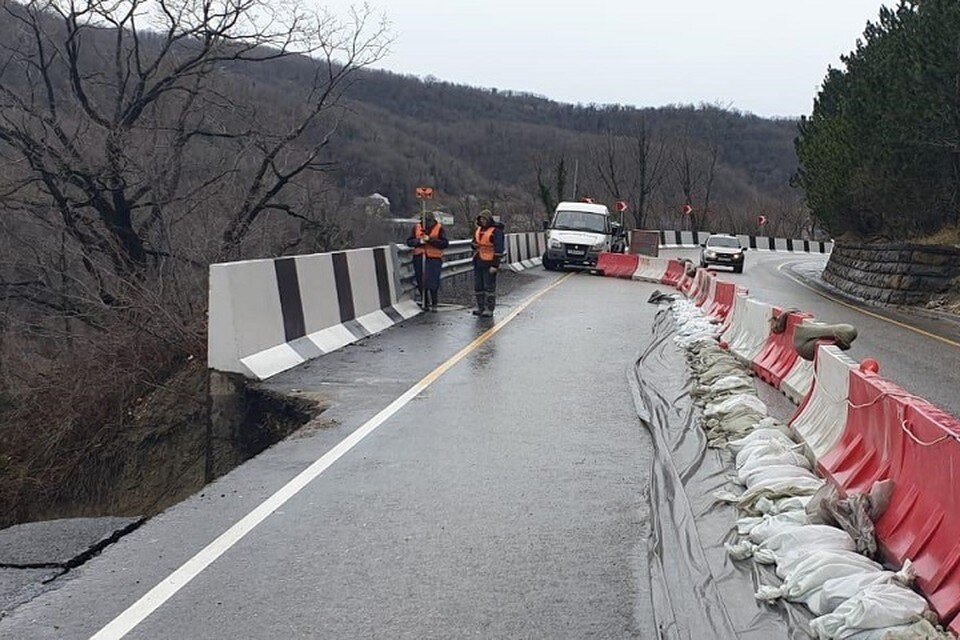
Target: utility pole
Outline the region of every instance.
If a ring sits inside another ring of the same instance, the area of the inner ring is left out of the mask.
[[[579,160],[575,158],[575,166],[573,186],[573,195],[572,200],[575,201],[577,200],[578,183],[578,178]],[[561,198],[562,201],[562,195]]]

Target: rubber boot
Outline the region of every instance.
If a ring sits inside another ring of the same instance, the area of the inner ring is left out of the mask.
[[[438,291],[434,290],[428,291],[429,295],[430,311],[434,313],[438,312]]]
[[[496,296],[493,294],[487,294],[485,297],[485,310],[481,314],[482,317],[493,317],[496,304]]]
[[[478,293],[475,295],[477,304],[477,308],[473,310],[473,315],[478,316],[482,316],[485,309],[486,297],[484,293]]]

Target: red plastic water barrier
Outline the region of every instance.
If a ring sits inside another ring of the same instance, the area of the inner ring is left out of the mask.
[[[669,260],[667,269],[661,281],[662,284],[677,287],[683,277],[685,279],[685,273],[682,264],[676,260]]]
[[[906,394],[900,387],[872,373],[852,370],[850,380],[848,417],[841,441],[819,461],[821,470],[845,494],[867,492],[877,480],[894,480],[894,491],[888,508],[876,523],[876,533],[882,551],[889,560],[899,565],[910,558],[917,573],[917,585],[927,597],[933,608],[953,631],[960,631],[960,474],[960,422],[924,400]]]
[[[737,286],[734,284],[716,280],[716,289],[713,298],[713,306],[709,310],[707,314],[725,322],[732,308],[737,291]]]
[[[600,254],[596,268],[603,276],[632,279],[634,273],[637,269],[639,262],[639,256],[604,252]]]
[[[792,312],[787,316],[785,332],[778,334],[771,332],[763,349],[753,362],[753,370],[761,379],[779,390],[784,377],[790,372],[798,357],[796,350],[793,343],[795,330],[804,320],[812,318],[812,314]],[[782,312],[780,309],[774,309],[774,317],[779,318]]]

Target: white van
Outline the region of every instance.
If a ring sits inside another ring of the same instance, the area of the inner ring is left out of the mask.
[[[580,202],[561,202],[557,207],[552,220],[545,228],[547,235],[547,249],[542,259],[543,266],[548,270],[556,270],[566,266],[595,267],[600,253],[610,251],[614,240],[615,227],[610,218],[610,212],[605,205]]]

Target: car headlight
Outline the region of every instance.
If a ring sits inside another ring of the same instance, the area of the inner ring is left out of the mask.
[[[549,242],[549,247],[553,249],[558,249],[562,248],[562,243],[558,240],[550,237]]]
[[[711,258],[711,259],[716,257],[716,252],[712,250],[706,250],[703,255],[707,258]]]
[[[592,249],[597,250],[603,249],[606,243],[606,240],[601,240],[593,245],[592,244]]]
[[[742,252],[738,252],[740,253],[736,253],[732,256],[734,260],[742,260],[743,258],[744,257]]]

